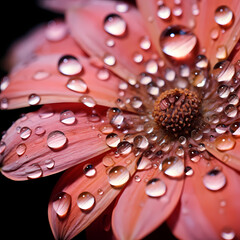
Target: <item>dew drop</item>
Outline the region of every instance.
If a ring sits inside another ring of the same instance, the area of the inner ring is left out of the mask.
[[[190,160],[194,162],[198,162],[200,159],[201,158],[198,151],[194,150],[189,150],[189,154]]]
[[[49,159],[45,160],[45,165],[47,169],[53,169],[55,165],[55,161],[52,159]]]
[[[228,135],[222,135],[218,137],[215,140],[215,145],[217,149],[221,151],[225,151],[233,149],[236,143],[235,139],[232,136]]]
[[[71,197],[68,193],[62,192],[58,194],[57,194],[54,199],[53,202],[53,208],[56,213],[60,218],[64,218],[67,214],[70,208],[71,204]]]
[[[231,134],[237,137],[240,136],[240,122],[235,122],[231,124],[229,130],[230,128],[230,132],[233,133]]]
[[[164,20],[169,19],[170,15],[171,17],[171,12],[170,8],[165,5],[160,5],[158,8],[157,15],[158,17]]]
[[[225,6],[221,6],[216,9],[214,19],[215,17],[215,22],[219,25],[223,27],[227,27],[227,26],[231,25],[234,16],[233,13],[229,7]]]
[[[226,59],[228,55],[226,46],[222,45],[224,46],[221,46],[217,47],[216,56],[216,57],[218,60],[222,60]]]
[[[96,103],[96,102],[92,97],[85,95],[84,95],[80,97],[79,100],[79,101],[85,105],[86,106],[91,108],[95,107]]]
[[[117,152],[122,155],[126,155],[130,153],[132,150],[132,144],[127,141],[124,141],[120,142],[117,146]]]
[[[27,127],[23,127],[22,129],[21,127],[20,133],[20,137],[25,140],[26,139],[30,137],[32,132],[32,130],[31,129]]]
[[[61,57],[58,62],[58,69],[61,74],[65,75],[70,76],[78,74],[82,71],[82,66],[76,57],[75,57],[71,55],[65,55]]]
[[[29,105],[37,105],[41,100],[40,96],[36,94],[32,94],[28,97],[28,101]]]
[[[97,78],[100,80],[105,81],[109,79],[110,75],[109,71],[107,69],[103,68],[104,69],[100,69],[97,73]]]
[[[77,199],[77,204],[80,209],[85,211],[90,210],[92,209],[95,203],[95,199],[93,195],[91,193],[87,192],[83,192],[80,194],[79,195]]]
[[[96,175],[97,171],[93,165],[91,164],[87,164],[83,167],[83,171],[85,175],[85,176],[90,177],[94,177]]]
[[[120,142],[120,139],[118,135],[114,133],[111,133],[107,135],[106,138],[106,144],[110,147],[117,147]]]
[[[154,178],[150,180],[149,180],[146,185],[145,190],[146,194],[151,197],[158,197],[163,196],[166,192],[167,189],[165,183],[161,180],[158,178]]]
[[[84,93],[86,92],[88,88],[87,85],[84,80],[80,79],[81,78],[77,78],[73,77],[75,78],[70,78],[67,83],[66,85],[68,89],[69,89],[76,92],[80,93]]]
[[[6,89],[9,85],[10,81],[8,76],[6,76],[2,78],[0,85],[0,90],[2,91],[6,90]]]
[[[0,154],[1,154],[5,151],[6,147],[6,143],[4,141],[0,141]]]
[[[218,124],[215,129],[215,130],[218,134],[222,134],[226,132],[227,130],[227,126],[223,124]]]
[[[16,149],[16,152],[18,156],[21,156],[25,153],[27,148],[25,144],[19,144]]]
[[[145,149],[147,148],[149,144],[148,140],[145,136],[141,135],[137,135],[135,138],[134,136],[133,143],[136,148]]]
[[[197,43],[197,39],[195,35],[188,29],[185,27],[177,25],[167,27],[161,34],[160,39],[160,45],[162,49],[163,52],[167,55],[171,57],[179,59],[179,58],[183,58],[187,57],[189,53],[191,53],[194,48],[196,47]]]
[[[135,63],[141,63],[143,60],[143,55],[139,53],[135,53],[133,56],[133,59]]]
[[[236,116],[238,112],[237,107],[231,104],[230,104],[228,105],[227,105],[224,111],[227,116],[231,118],[237,117]]]
[[[171,177],[179,177],[183,175],[184,171],[184,165],[182,161],[182,160],[177,157],[171,156],[172,157],[168,157],[163,160],[160,165],[159,168],[161,170],[167,175]]]
[[[139,82],[143,85],[146,85],[152,82],[152,77],[144,73],[143,72],[140,76]]]
[[[61,122],[66,125],[71,125],[75,123],[76,119],[75,114],[70,110],[65,110],[67,111],[62,111],[64,112],[60,113],[60,122]]]
[[[125,21],[122,17],[117,14],[110,14],[106,16],[104,20],[104,30],[111,35],[115,36],[116,37],[121,37],[125,34],[127,29],[127,25]]]
[[[198,68],[207,68],[208,66],[208,60],[206,56],[204,55],[198,55],[196,58],[195,66]]]
[[[105,125],[104,125],[99,128],[100,131],[104,134],[109,134],[113,132],[113,127],[109,124]]]
[[[146,50],[150,49],[151,46],[151,42],[147,36],[146,36],[142,38],[141,37],[140,44],[140,48],[144,50]]]
[[[175,7],[174,7],[172,11],[174,16],[179,17],[182,15],[183,11],[181,7],[177,6]]]
[[[39,126],[35,128],[35,134],[39,136],[44,135],[46,131],[42,126]]]
[[[126,13],[129,9],[129,5],[127,3],[123,2],[118,2],[120,3],[117,3],[115,8],[116,10],[117,11],[121,13]]]
[[[225,240],[231,240],[235,239],[235,233],[232,229],[228,228],[224,228],[224,229],[221,234],[221,237]]]
[[[50,21],[46,29],[45,34],[46,38],[50,41],[52,41],[54,42],[62,40],[67,35],[68,31],[66,24],[62,22],[58,21]]]
[[[112,168],[111,169],[108,173],[108,180],[110,184],[114,187],[121,187],[128,182],[129,178],[130,178],[130,174],[128,170],[128,169],[123,166],[116,166]]]
[[[113,159],[112,158],[112,157],[106,155],[106,156],[103,157],[102,162],[105,167],[109,167],[114,165],[115,163]]]
[[[212,72],[213,76],[218,80],[216,81],[220,82],[224,81],[229,82],[231,80],[235,73],[235,69],[234,65],[230,63],[231,62],[225,60],[225,61],[218,62],[214,67]]]
[[[40,70],[34,73],[36,74],[33,75],[33,79],[38,81],[43,80],[49,77],[50,75],[50,73],[43,70]]]
[[[54,113],[51,107],[43,107],[45,108],[41,108],[39,111],[39,117],[42,119],[46,119],[51,117],[55,114]]]
[[[148,158],[145,156],[141,156],[137,162],[137,170],[143,170],[150,169],[152,167],[152,163],[149,158]]]
[[[218,39],[219,35],[219,29],[217,28],[213,28],[211,31],[210,35],[213,40],[214,40]]]
[[[2,98],[1,101],[1,109],[8,109],[9,103],[7,98]]]
[[[141,98],[137,97],[133,97],[131,100],[130,105],[131,103],[131,105],[134,109],[138,109],[142,106],[143,102],[142,102]]]
[[[215,191],[222,189],[225,185],[226,183],[226,179],[225,175],[221,171],[217,169],[214,169],[210,171],[203,177],[203,183],[206,188],[210,190]]]
[[[67,139],[64,133],[60,131],[56,130],[58,131],[53,131],[50,133],[49,134],[47,139],[47,143],[48,147],[55,150],[58,149],[62,148],[66,143],[67,141]]]
[[[106,54],[103,60],[106,65],[110,66],[114,66],[116,62],[116,60],[114,56],[112,55],[107,54],[107,56]]]
[[[227,98],[229,96],[230,92],[230,90],[228,86],[226,85],[221,85],[220,87],[219,85],[217,92],[220,98]]]
[[[42,176],[43,172],[41,168],[38,164],[34,164],[32,165],[27,167],[26,172],[28,178],[31,179],[36,179]]]
[[[146,67],[146,72],[152,74],[156,74],[158,71],[158,63],[153,59],[151,59],[146,62],[146,66],[145,69]]]

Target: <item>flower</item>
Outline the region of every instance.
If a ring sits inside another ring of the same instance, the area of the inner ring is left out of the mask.
[[[1,85],[1,109],[8,109],[43,105],[39,110],[27,114],[15,122],[4,135],[0,144],[2,172],[5,176],[15,180],[35,179],[66,170],[55,187],[49,202],[48,212],[51,228],[56,239],[70,239],[94,222],[103,222],[106,230],[110,229],[110,218],[114,235],[118,239],[142,239],[167,220],[174,235],[181,239],[232,239],[240,237],[239,221],[240,209],[238,201],[240,193],[238,188],[240,164],[239,156],[239,67],[239,27],[240,5],[237,0],[231,2],[225,1],[203,1],[194,3],[190,0],[169,2],[138,0],[136,6],[122,2],[106,1],[44,1],[49,7],[66,13],[66,22],[57,20],[38,28],[24,41],[16,45],[8,60],[8,65],[14,65],[8,77],[3,78]]]

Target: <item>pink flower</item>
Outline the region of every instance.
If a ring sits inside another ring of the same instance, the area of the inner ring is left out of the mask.
[[[14,123],[2,138],[0,145],[1,161],[1,171],[7,177],[14,180],[36,179],[66,170],[55,187],[49,202],[48,212],[51,228],[56,239],[71,239],[93,223],[89,229],[105,239],[111,228],[116,239],[142,239],[166,221],[176,237],[182,239],[240,239],[239,172],[240,168],[239,147],[240,126],[239,95],[240,64],[239,59],[240,5],[238,0],[207,1],[179,0],[170,1],[138,0],[137,6],[122,2],[108,1],[43,1],[48,7],[65,13],[66,21],[57,20],[36,29],[23,41],[16,44],[13,48],[7,62],[11,69],[9,76],[2,79],[0,100],[2,109],[11,109],[39,105],[43,105],[39,110],[25,115]]]

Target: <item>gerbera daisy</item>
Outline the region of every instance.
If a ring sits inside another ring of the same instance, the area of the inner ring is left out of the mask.
[[[66,170],[54,188],[49,202],[48,213],[51,228],[55,239],[71,239],[92,224],[90,230],[96,234],[111,234],[118,239],[142,239],[166,221],[176,237],[182,239],[238,239],[240,235],[239,179],[240,161],[238,156],[240,131],[239,110],[239,93],[240,65],[239,61],[240,5],[238,0],[202,1],[187,0],[161,1],[152,1],[137,0],[136,5],[117,1],[43,1],[43,6],[65,13],[65,21],[56,20],[37,28],[24,40],[14,45],[6,63],[11,67],[10,74],[2,79],[1,86],[0,105],[3,110],[33,106],[42,106],[37,110],[24,115],[12,125],[2,138],[0,145],[2,175],[14,180],[33,180]]]

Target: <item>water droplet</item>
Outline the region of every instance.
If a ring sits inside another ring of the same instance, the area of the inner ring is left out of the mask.
[[[79,102],[83,103],[84,105],[91,108],[95,107],[96,103],[96,102],[92,97],[85,95],[84,95],[79,98]]]
[[[189,53],[191,53],[197,44],[197,39],[195,35],[188,29],[185,27],[177,25],[173,25],[166,28],[162,33],[160,37],[160,45],[162,49],[163,52],[167,55],[174,58],[183,58],[187,57]]]
[[[53,169],[55,165],[55,161],[52,159],[48,159],[46,160],[45,161],[45,165],[47,168],[48,169]]]
[[[70,208],[71,204],[71,197],[68,193],[62,192],[55,196],[55,197],[53,201],[53,208],[56,213],[59,217],[64,218],[67,214]]]
[[[225,151],[233,149],[236,143],[235,139],[230,135],[222,135],[218,137],[215,140],[215,144],[217,149],[221,151]]]
[[[215,65],[212,72],[213,76],[218,80],[216,81],[220,82],[224,81],[229,82],[231,80],[235,73],[235,68],[233,64],[232,64],[228,61],[222,61],[215,64]]]
[[[190,73],[190,69],[189,66],[184,64],[185,65],[181,65],[180,68],[180,76],[183,77],[189,77]]]
[[[124,141],[120,142],[117,146],[117,152],[122,155],[126,155],[130,153],[132,150],[132,144],[127,141]]]
[[[211,31],[210,35],[213,40],[214,40],[218,39],[219,35],[219,28],[213,28]]]
[[[110,147],[117,147],[120,142],[120,139],[118,135],[114,133],[111,133],[107,135],[106,138],[106,144]]]
[[[82,71],[82,66],[76,57],[69,55],[65,55],[59,59],[58,64],[58,69],[61,74],[65,75],[70,76],[78,74]]]
[[[144,73],[140,74],[139,82],[143,85],[147,85],[152,82],[152,77]]]
[[[8,99],[6,98],[2,98],[1,101],[1,109],[7,109],[9,104],[8,101]]]
[[[215,12],[215,22],[219,25],[223,27],[227,27],[231,25],[234,16],[232,11],[231,10],[231,9],[226,6],[221,6],[217,8]]]
[[[85,211],[90,210],[92,209],[95,203],[95,199],[93,195],[91,193],[87,192],[83,192],[78,196],[77,200],[77,204],[80,209]]]
[[[141,179],[139,175],[136,175],[135,174],[134,179],[136,182],[140,182],[141,180]]]
[[[129,178],[130,178],[130,174],[127,168],[126,168],[122,166],[116,166],[112,168],[111,169],[108,174],[108,180],[110,184],[114,187],[121,187],[128,182]]]
[[[129,5],[127,3],[123,2],[118,2],[120,3],[117,3],[115,8],[116,10],[117,11],[121,13],[126,13],[129,9]]]
[[[49,77],[50,75],[50,73],[43,70],[40,70],[34,73],[36,74],[33,75],[33,79],[38,81],[43,80]]]
[[[133,143],[136,148],[145,149],[147,148],[149,143],[147,138],[145,136],[141,135],[137,135],[135,138],[134,136]]]
[[[177,157],[171,156],[172,157],[168,157],[163,160],[160,165],[159,168],[161,170],[167,175],[173,177],[179,177],[183,175],[184,171],[184,165],[182,161],[182,160]]]
[[[227,130],[227,126],[223,124],[218,124],[215,129],[215,130],[218,134],[222,134],[226,132]]]
[[[158,71],[158,63],[153,59],[151,59],[147,61],[146,64],[145,68],[147,73],[154,74],[156,74]]]
[[[174,81],[176,74],[174,70],[169,68],[167,68],[165,74],[166,81],[167,80],[171,82]]]
[[[186,176],[192,176],[193,174],[193,170],[190,166],[186,166],[184,170]]]
[[[4,141],[0,141],[0,154],[1,154],[5,151],[6,147],[6,143]]]
[[[198,151],[194,150],[189,150],[189,154],[190,160],[194,162],[198,162],[200,160],[201,156],[200,156]]]
[[[106,16],[104,20],[104,30],[108,33],[116,37],[121,37],[125,34],[127,29],[127,25],[124,19],[120,16],[116,14],[110,14]]]
[[[9,85],[10,81],[8,76],[6,76],[2,78],[0,85],[0,90],[2,91],[6,90],[6,89]]]
[[[224,228],[221,234],[221,237],[225,240],[231,240],[235,239],[235,232],[230,228]]]
[[[171,16],[171,9],[165,5],[161,5],[158,7],[157,16],[160,18],[165,20],[170,18],[169,17]]]
[[[64,133],[60,131],[56,130],[58,131],[53,131],[50,133],[49,134],[47,140],[47,144],[49,148],[55,149],[59,149],[61,148],[66,144],[67,140],[67,139]]]
[[[97,78],[100,80],[105,81],[109,79],[110,75],[109,71],[107,69],[103,68],[104,69],[100,69],[97,74]]]
[[[35,128],[35,134],[39,136],[43,135],[44,133],[45,135],[46,130],[41,126],[39,126]]]
[[[106,55],[105,56],[103,60],[106,65],[110,66],[114,66],[116,62],[116,60],[114,56],[108,54]]]
[[[203,183],[206,188],[210,190],[215,191],[219,190],[224,187],[226,183],[226,179],[225,175],[221,171],[217,169],[214,169],[210,171],[203,177]]]
[[[231,104],[236,105],[239,103],[239,97],[235,94],[231,94],[228,98],[228,102]]]
[[[55,114],[54,113],[51,107],[43,107],[45,108],[41,108],[39,111],[39,117],[42,119],[46,119],[51,117]]]
[[[22,129],[21,127],[20,133],[20,137],[25,140],[26,139],[30,137],[32,132],[32,130],[31,129],[27,127],[23,127]]]
[[[218,60],[222,60],[226,59],[228,55],[226,46],[222,45],[224,46],[221,46],[217,47],[216,56],[216,57]]]
[[[104,125],[99,128],[100,131],[104,134],[109,134],[113,132],[113,127],[109,124],[105,125]]]
[[[154,178],[150,180],[149,180],[146,185],[145,191],[148,196],[153,197],[158,197],[163,196],[166,192],[167,189],[165,183],[161,180],[158,178]]]
[[[142,102],[141,98],[137,97],[133,97],[131,100],[130,105],[131,103],[131,105],[134,109],[138,109],[142,106],[143,102]]]
[[[204,55],[198,55],[196,58],[195,66],[199,68],[207,68],[208,66],[208,60],[206,56]]]
[[[71,125],[75,123],[76,119],[75,115],[71,110],[67,110],[61,113],[60,114],[60,122],[61,122],[66,125]]]
[[[133,56],[133,59],[135,63],[141,63],[143,60],[143,55],[139,53],[135,53]]]
[[[148,37],[146,36],[142,38],[141,37],[140,44],[140,48],[144,49],[142,50],[146,50],[150,49],[151,45],[151,43]]]
[[[83,167],[83,171],[85,175],[85,176],[90,177],[94,177],[95,176],[97,172],[95,168],[92,164],[87,164]]]
[[[153,82],[152,82],[148,84],[147,87],[147,91],[150,95],[154,96],[158,96],[160,91],[158,86]]]
[[[221,85],[220,87],[219,85],[217,92],[220,98],[227,98],[229,96],[230,92],[230,88],[226,85]]]
[[[26,172],[28,178],[31,179],[36,179],[42,176],[43,172],[41,168],[38,164],[34,164],[32,165],[27,167]]]
[[[66,85],[68,89],[69,89],[76,92],[80,93],[84,93],[86,92],[88,88],[87,85],[82,79],[78,78],[70,78],[67,83]]]
[[[181,7],[177,6],[173,8],[172,12],[174,16],[179,17],[182,15],[183,11]]]
[[[32,94],[28,97],[28,101],[29,105],[37,105],[41,100],[40,96],[36,94]]]
[[[66,37],[68,30],[66,24],[62,22],[58,21],[50,21],[45,31],[45,34],[46,38],[50,41],[55,41],[53,42],[59,41]]]
[[[112,157],[106,155],[106,156],[103,157],[102,162],[105,167],[109,167],[114,165],[115,163],[113,159],[112,158]]]
[[[18,156],[21,156],[25,153],[27,148],[25,144],[19,144],[16,149],[16,152]]]
[[[231,118],[237,117],[236,116],[238,112],[237,107],[231,104],[230,104],[228,105],[227,105],[224,111],[227,116]]]
[[[231,124],[229,130],[230,128],[230,132],[232,133],[232,135],[236,136],[240,136],[240,122],[235,122]]]

